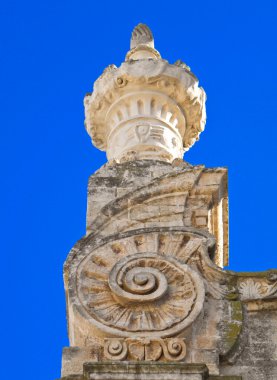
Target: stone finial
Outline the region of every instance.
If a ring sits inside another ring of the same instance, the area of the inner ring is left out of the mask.
[[[152,48],[154,48],[154,40],[153,35],[149,27],[145,24],[140,23],[133,29],[131,41],[131,46],[130,44],[131,49],[135,48],[140,45],[146,45]]]
[[[118,68],[111,64],[95,83],[93,93],[85,97],[86,127],[94,145],[100,149],[106,151],[108,159],[117,161],[147,159],[171,162],[175,159],[182,159],[184,154],[194,143],[204,129],[206,119],[205,106],[206,95],[203,89],[198,86],[198,80],[185,64],[179,62],[171,64],[161,58],[160,54],[154,47],[154,40],[151,30],[144,24],[140,24],[133,29],[131,41],[131,50],[127,53],[125,61]]]
[[[126,54],[126,60],[157,59],[161,58],[160,54],[154,47],[154,40],[153,35],[149,27],[145,24],[140,23],[133,29],[130,46],[131,50]]]

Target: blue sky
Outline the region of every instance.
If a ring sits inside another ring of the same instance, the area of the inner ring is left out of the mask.
[[[153,31],[157,48],[170,63],[182,58],[198,77],[208,96],[206,129],[200,140],[186,155],[185,159],[193,164],[204,164],[208,167],[229,166],[230,224],[230,268],[234,270],[262,270],[277,267],[277,260],[275,243],[277,206],[276,197],[277,176],[276,171],[276,105],[277,99],[276,6],[274,1],[237,0],[227,1],[128,1],[30,1],[9,0],[0,2],[1,113],[0,160],[1,164],[2,236],[1,253],[2,311],[1,315],[3,360],[0,377],[10,379],[42,380],[59,378],[62,347],[67,345],[65,310],[62,276],[62,265],[71,247],[85,232],[86,190],[88,177],[105,162],[105,154],[92,147],[84,128],[83,98],[86,92],[90,92],[94,81],[110,63],[118,65],[124,60],[133,27],[139,22],[147,23]]]

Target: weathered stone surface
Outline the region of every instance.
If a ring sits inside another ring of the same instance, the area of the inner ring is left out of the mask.
[[[209,376],[208,368],[204,364],[164,363],[156,363],[146,362],[142,363],[130,362],[115,363],[105,362],[99,363],[84,363],[83,375],[64,376],[61,380],[90,380],[88,379],[103,380],[109,379],[118,380],[127,380],[131,379],[144,380],[158,380],[162,378],[164,380],[242,380],[241,376]]]
[[[210,380],[242,380],[242,377],[240,376],[211,376],[207,379]]]
[[[206,366],[202,364],[193,364],[161,363],[131,363],[133,362],[125,363],[108,363],[103,362],[101,363],[89,363],[84,365],[84,376],[89,379],[96,380],[100,380],[110,378],[114,380],[127,380],[136,378],[138,380],[157,380],[161,379],[168,380],[208,380],[208,370]]]
[[[83,375],[67,375],[69,376],[65,376],[61,378],[59,379],[61,380],[85,380]]]
[[[130,50],[121,68],[109,67],[95,84],[94,93],[85,99],[87,128],[96,146],[107,151],[109,162],[90,177],[88,186],[87,235],[73,247],[64,266],[64,276],[67,304],[68,329],[70,346],[63,351],[62,375],[64,380],[141,380],[272,380],[277,378],[277,270],[252,273],[236,273],[222,269],[228,262],[228,197],[226,168],[206,168],[202,165],[193,166],[181,160],[183,151],[193,144],[205,124],[204,93],[186,65],[180,62],[170,66],[155,49],[151,31],[144,25],[139,25],[133,32]]]
[[[93,347],[66,347],[63,349],[62,362],[62,376],[64,377],[73,374],[77,375],[78,374],[83,375],[83,363],[90,361],[99,361],[99,355],[100,347],[95,346]]]
[[[114,163],[105,165],[90,177],[88,189],[87,228],[87,233],[98,233],[106,235],[133,229],[156,226],[182,226],[193,227],[209,231],[216,237],[217,249],[215,253],[214,262],[221,267],[228,264],[228,204],[227,181],[227,168],[221,168],[207,169],[203,166],[192,166],[184,163],[176,165],[150,160],[143,160],[118,164]]]

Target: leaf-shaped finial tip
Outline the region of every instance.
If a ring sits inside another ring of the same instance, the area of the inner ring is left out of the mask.
[[[152,48],[154,48],[154,40],[153,35],[149,27],[145,24],[139,23],[134,29],[132,33],[131,44],[131,49],[135,48],[140,45],[146,45]]]

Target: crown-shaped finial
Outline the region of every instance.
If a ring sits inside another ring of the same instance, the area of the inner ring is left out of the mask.
[[[95,146],[107,152],[108,161],[117,160],[117,162],[137,159],[142,160],[147,159],[171,162],[176,159],[182,159],[184,152],[190,148],[198,138],[205,125],[205,91],[198,86],[198,80],[184,63],[180,61],[173,65],[162,59],[158,51],[154,47],[154,40],[151,30],[144,24],[138,24],[133,30],[131,40],[131,49],[127,54],[124,63],[118,68],[113,65],[109,66],[95,83],[93,93],[85,97],[86,119],[86,127]]]

